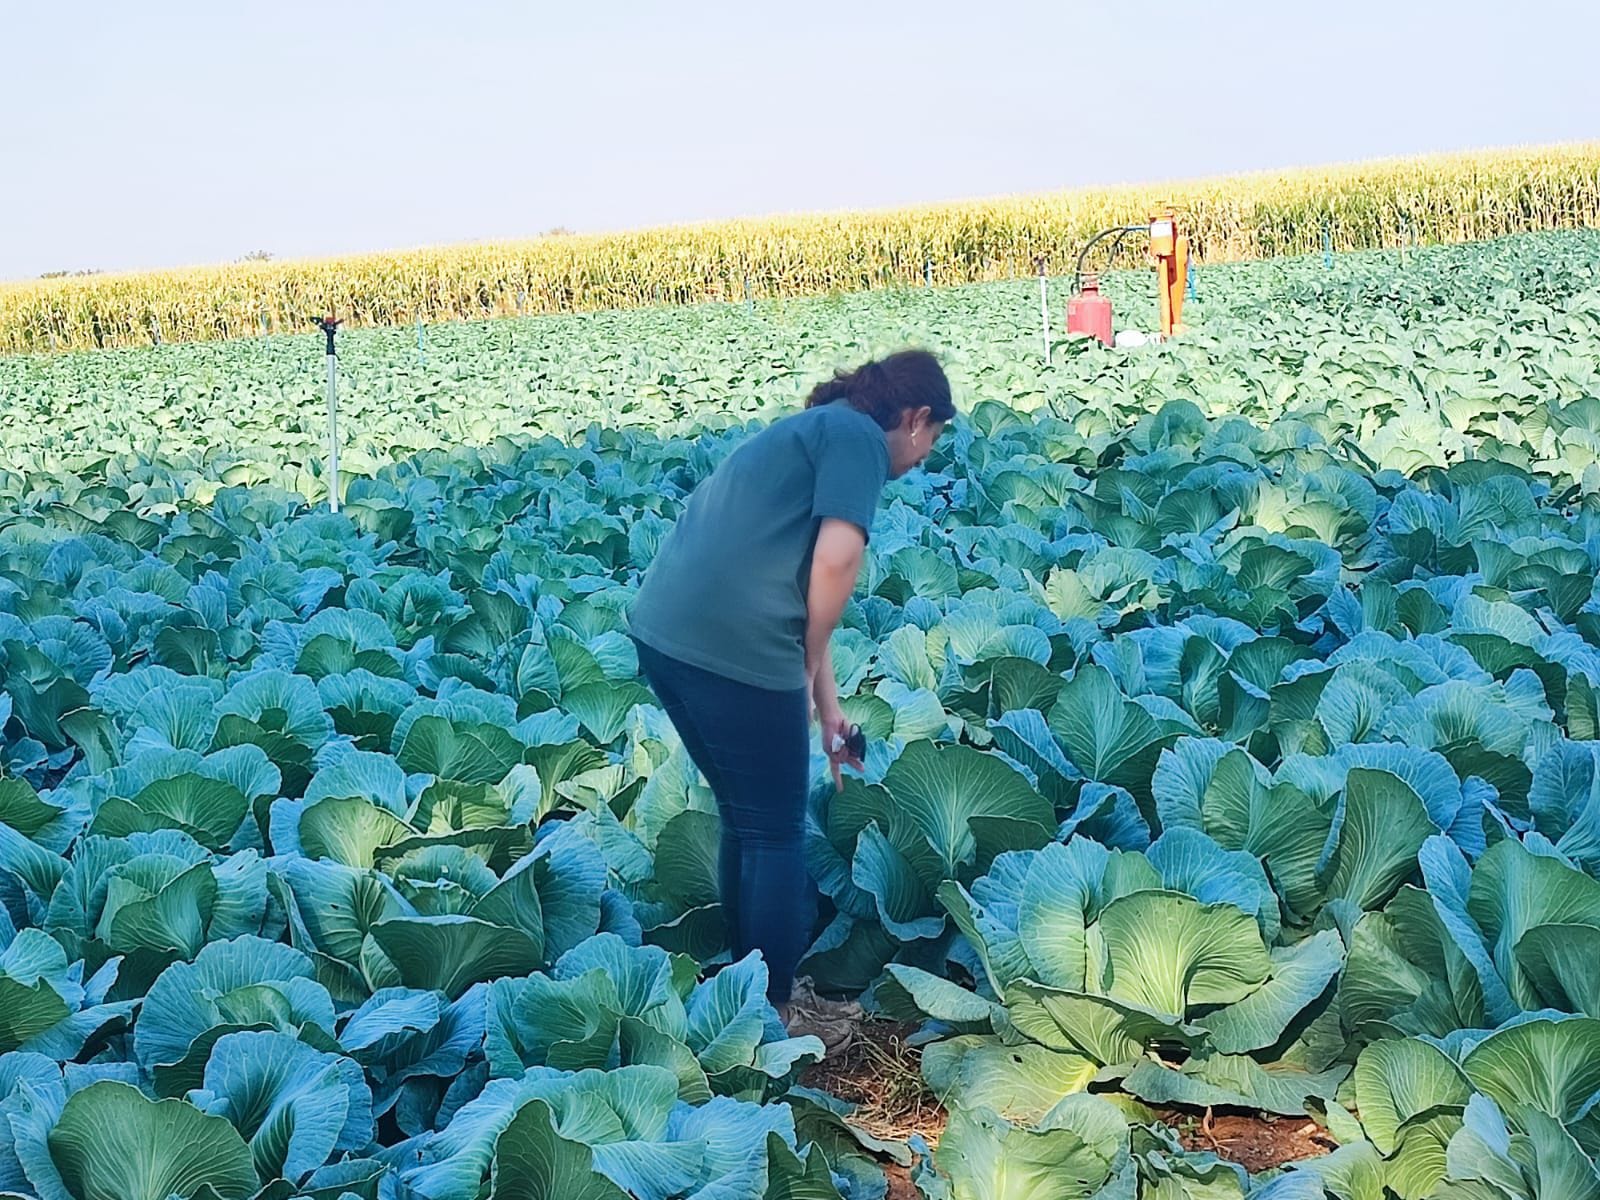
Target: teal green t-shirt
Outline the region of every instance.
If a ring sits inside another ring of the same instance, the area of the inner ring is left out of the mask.
[[[628,617],[632,635],[662,654],[754,686],[776,691],[805,687],[804,643],[810,564],[818,529],[823,518],[841,518],[868,532],[890,467],[885,433],[874,420],[840,400],[778,420],[745,442],[693,491],[683,512],[647,570]]]

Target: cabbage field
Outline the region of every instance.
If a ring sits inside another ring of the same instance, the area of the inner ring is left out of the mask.
[[[1527,1200],[1600,1197],[1600,236],[1577,231],[1443,250],[1203,269],[1193,331],[1167,344],[1117,351],[1061,342],[1042,364],[1033,283],[358,333],[344,339],[345,504],[328,513],[320,461],[321,347],[313,336],[0,360],[0,1196],[62,1200],[623,1200],[873,1200],[911,1181],[933,1200]],[[945,353],[965,412],[922,471],[890,484],[833,657],[846,709],[870,736],[865,772],[835,795],[818,756],[807,852],[825,904],[803,972],[917,1032],[924,1082],[949,1113],[937,1146],[880,1139],[804,1078],[822,1043],[788,1035],[767,1002],[761,961],[727,962],[715,887],[716,807],[638,675],[623,620],[631,594],[688,493],[743,436],[833,367],[912,339]],[[1331,1152],[1250,1175],[1172,1127],[1229,1112],[1315,1122]],[[1144,275],[1112,280],[1121,310],[1138,315]]]

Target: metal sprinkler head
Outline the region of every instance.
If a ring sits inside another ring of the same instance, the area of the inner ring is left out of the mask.
[[[317,320],[312,323],[324,332],[326,337],[326,353],[330,356],[335,355],[335,335],[343,321],[331,313]]]

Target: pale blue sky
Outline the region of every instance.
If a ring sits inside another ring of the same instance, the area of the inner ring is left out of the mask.
[[[784,211],[854,208],[1484,146],[1600,137],[1595,60],[1600,11],[1593,0],[1344,0],[1330,2],[1029,0],[808,0],[804,3],[584,0],[569,3],[178,0],[0,0],[0,280],[56,269],[121,269],[230,260],[257,248],[287,257],[530,235],[560,224],[584,231]]]

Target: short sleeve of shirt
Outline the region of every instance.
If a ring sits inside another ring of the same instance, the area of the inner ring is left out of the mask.
[[[839,421],[831,424],[817,456],[812,515],[815,519],[834,518],[845,520],[857,526],[868,536],[887,476],[888,464],[887,445],[881,432],[874,427],[861,427],[854,422]]]

